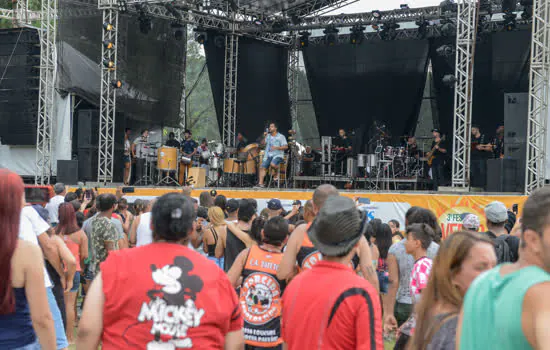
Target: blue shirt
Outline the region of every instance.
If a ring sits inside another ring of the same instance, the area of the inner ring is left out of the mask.
[[[279,147],[286,146],[287,142],[285,136],[279,133],[278,133],[274,136],[273,136],[269,133],[266,138],[266,151],[264,159],[270,158],[273,157],[273,158],[278,157],[284,157],[284,151],[282,150],[271,150],[271,147]]]
[[[183,151],[184,153],[189,155],[193,153],[197,147],[199,145],[193,140],[185,140],[182,144]]]

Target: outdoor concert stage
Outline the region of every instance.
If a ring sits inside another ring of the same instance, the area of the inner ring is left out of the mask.
[[[367,204],[360,205],[359,208],[367,212],[369,219],[378,218],[386,222],[392,219],[398,219],[404,227],[404,217],[407,210],[413,206],[420,206],[432,210],[436,215],[441,226],[444,237],[451,232],[461,229],[462,221],[466,214],[473,213],[480,217],[481,225],[480,231],[486,231],[483,208],[491,202],[497,200],[503,202],[509,209],[515,204],[519,204],[520,211],[526,197],[519,194],[465,193],[417,191],[413,192],[377,192],[357,190],[342,190],[341,194],[350,198],[359,197],[368,199]],[[303,204],[308,200],[312,198],[313,190],[284,189],[270,188],[264,189],[216,188],[217,193],[230,198],[255,198],[258,202],[258,211],[264,209],[268,201],[272,198],[280,199],[285,209],[290,211],[293,200],[301,200]],[[134,192],[125,194],[128,201],[132,202],[139,198],[150,199],[168,193],[181,191],[180,187],[133,187]],[[116,193],[116,186],[98,187],[99,193]],[[201,192],[210,190],[215,188],[196,188],[192,192],[193,197],[198,198]]]

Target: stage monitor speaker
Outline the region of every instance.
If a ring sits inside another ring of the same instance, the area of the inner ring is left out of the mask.
[[[510,93],[504,95],[504,127],[505,131],[504,142],[504,158],[516,161],[516,185],[514,191],[523,192],[525,177],[527,142],[528,108],[528,93]]]
[[[205,168],[193,167],[188,171],[189,185],[190,185],[196,188],[202,188],[206,187],[206,170]]]
[[[488,192],[521,192],[523,191],[521,178],[518,178],[518,162],[513,159],[489,159],[487,162],[487,184],[486,188]]]
[[[57,163],[57,178],[56,176],[57,182],[63,183],[67,185],[76,185],[79,180],[78,171],[79,164],[77,160],[58,160]]]

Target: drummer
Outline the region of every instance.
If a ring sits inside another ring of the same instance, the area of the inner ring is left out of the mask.
[[[241,132],[240,131],[237,135],[237,143],[236,147],[237,149],[237,153],[242,151],[247,145],[247,140]]]
[[[199,155],[199,161],[200,167],[205,168],[208,173],[209,162],[210,152],[208,146],[208,142],[206,138],[203,138],[200,145],[197,150],[197,152]]]
[[[175,135],[174,132],[170,132],[168,136],[168,140],[165,142],[165,146],[168,147],[180,148],[180,143],[175,139]]]
[[[188,158],[192,160],[197,153],[197,144],[192,138],[192,134],[190,130],[186,129],[184,133],[184,140],[181,145],[182,153],[183,157]],[[181,163],[182,169],[179,171],[186,171],[186,175],[192,166],[193,166],[192,161],[188,163]]]

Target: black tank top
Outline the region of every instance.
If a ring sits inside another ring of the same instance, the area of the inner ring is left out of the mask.
[[[229,271],[239,253],[244,250],[246,246],[228,227],[227,230],[226,241],[226,245],[224,255],[224,268],[225,272]],[[245,232],[249,232],[242,230]]]
[[[218,235],[214,227],[210,228],[214,238],[214,244],[209,244],[207,245],[208,255],[210,257],[215,257],[215,249],[217,245],[218,239]]]

